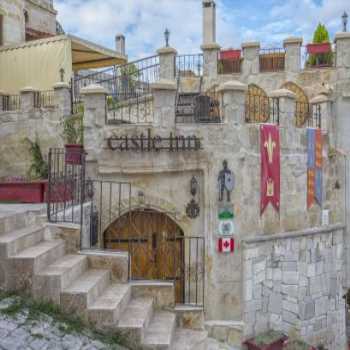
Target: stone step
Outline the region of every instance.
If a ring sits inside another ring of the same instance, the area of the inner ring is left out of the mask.
[[[30,224],[32,224],[35,220],[33,214],[32,216],[26,213],[17,213],[13,214],[7,213],[7,214],[0,217],[0,235],[10,233],[14,231],[19,230],[24,228]]]
[[[65,241],[58,239],[57,240],[43,241],[29,248],[25,249],[11,258],[12,267],[15,275],[13,276],[14,282],[11,289],[21,290],[24,289],[32,290],[32,285],[33,277],[46,266],[51,264],[65,254]]]
[[[80,255],[65,255],[44,269],[34,276],[33,295],[35,299],[43,299],[60,305],[60,296],[61,292],[86,271],[88,267],[88,260],[86,256]]]
[[[172,342],[176,326],[176,315],[173,313],[165,311],[156,312],[145,332],[144,340],[142,343],[143,348],[149,350],[157,349],[160,350],[165,350],[169,349]]]
[[[177,305],[171,311],[175,313],[177,317],[177,326],[181,328],[196,330],[204,330],[204,311],[203,307],[199,306],[191,305]]]
[[[61,293],[60,300],[62,308],[68,313],[72,312],[76,312],[79,316],[83,317],[87,317],[87,310],[89,306],[91,306],[107,287],[110,283],[110,271],[102,269],[90,269],[83,273],[80,277]]]
[[[131,300],[124,312],[119,322],[117,327],[119,332],[130,342],[129,346],[132,348],[138,348],[143,341],[145,332],[145,328],[148,326],[153,315],[153,298],[136,298]]]
[[[105,330],[107,328],[113,329],[121,317],[124,311],[128,305],[131,297],[131,286],[127,284],[111,284],[102,294],[88,309],[88,313],[89,321],[95,325],[97,329]]]
[[[29,227],[20,229],[15,231],[0,235],[0,258],[8,258],[15,255],[24,250],[35,245],[43,240],[44,236],[44,228],[41,226],[31,226]]]
[[[196,331],[188,329],[176,329],[173,342],[171,346],[171,350],[193,350],[191,349],[200,350],[211,350],[206,347],[206,343],[208,336],[207,331]]]

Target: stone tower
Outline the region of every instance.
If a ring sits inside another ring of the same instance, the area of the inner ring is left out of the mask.
[[[207,45],[211,44],[216,43],[216,4],[214,0],[203,0],[203,45]]]
[[[115,38],[115,48],[116,52],[117,52],[122,55],[125,56],[125,36],[122,34],[117,34]]]

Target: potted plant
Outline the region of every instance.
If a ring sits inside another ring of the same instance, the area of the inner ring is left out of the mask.
[[[319,23],[316,29],[314,34],[312,43],[307,45],[307,52],[309,56],[307,61],[307,65],[313,67],[311,66],[322,67],[331,66],[333,61],[333,57],[332,48],[330,42],[329,35],[328,31],[325,26]]]
[[[284,341],[283,350],[316,350],[316,348],[312,346],[311,346],[302,340],[300,338],[298,331],[294,329],[292,329],[289,333],[288,339]]]
[[[248,340],[243,343],[247,348],[249,350],[282,350],[283,348],[284,342],[289,338],[281,332],[271,330],[269,331],[261,334],[253,338]]]
[[[64,117],[61,122],[63,130],[62,136],[65,141],[65,162],[69,164],[77,164],[77,165],[82,163],[82,155],[85,153],[83,144],[84,142],[83,114],[83,113],[78,113],[68,117]]]

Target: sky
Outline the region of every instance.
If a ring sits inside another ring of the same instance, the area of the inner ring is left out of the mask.
[[[167,27],[170,31],[170,45],[176,49],[181,54],[199,53],[202,40],[202,0],[54,0],[55,7],[58,11],[58,19],[66,32],[114,49],[114,35],[121,33],[126,36],[126,48],[129,59],[136,59],[155,54],[157,49],[164,46],[164,32]],[[350,17],[350,0],[217,0],[217,42],[224,48],[240,48],[241,43],[247,41],[260,41],[262,47],[270,48],[275,47],[282,47],[283,40],[290,36],[302,36],[305,44],[310,41],[314,30],[319,22],[326,25],[333,39],[335,33],[342,30],[342,24],[341,17],[345,9]]]

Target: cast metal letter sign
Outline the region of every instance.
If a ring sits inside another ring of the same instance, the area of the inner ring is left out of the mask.
[[[201,148],[201,140],[195,135],[190,136],[176,135],[170,133],[169,137],[165,138],[157,135],[155,136],[152,135],[151,129],[148,129],[146,135],[142,133],[136,136],[112,136],[107,139],[107,145],[109,150],[116,151],[133,151],[148,152],[165,150],[170,152],[191,151],[199,151]]]

